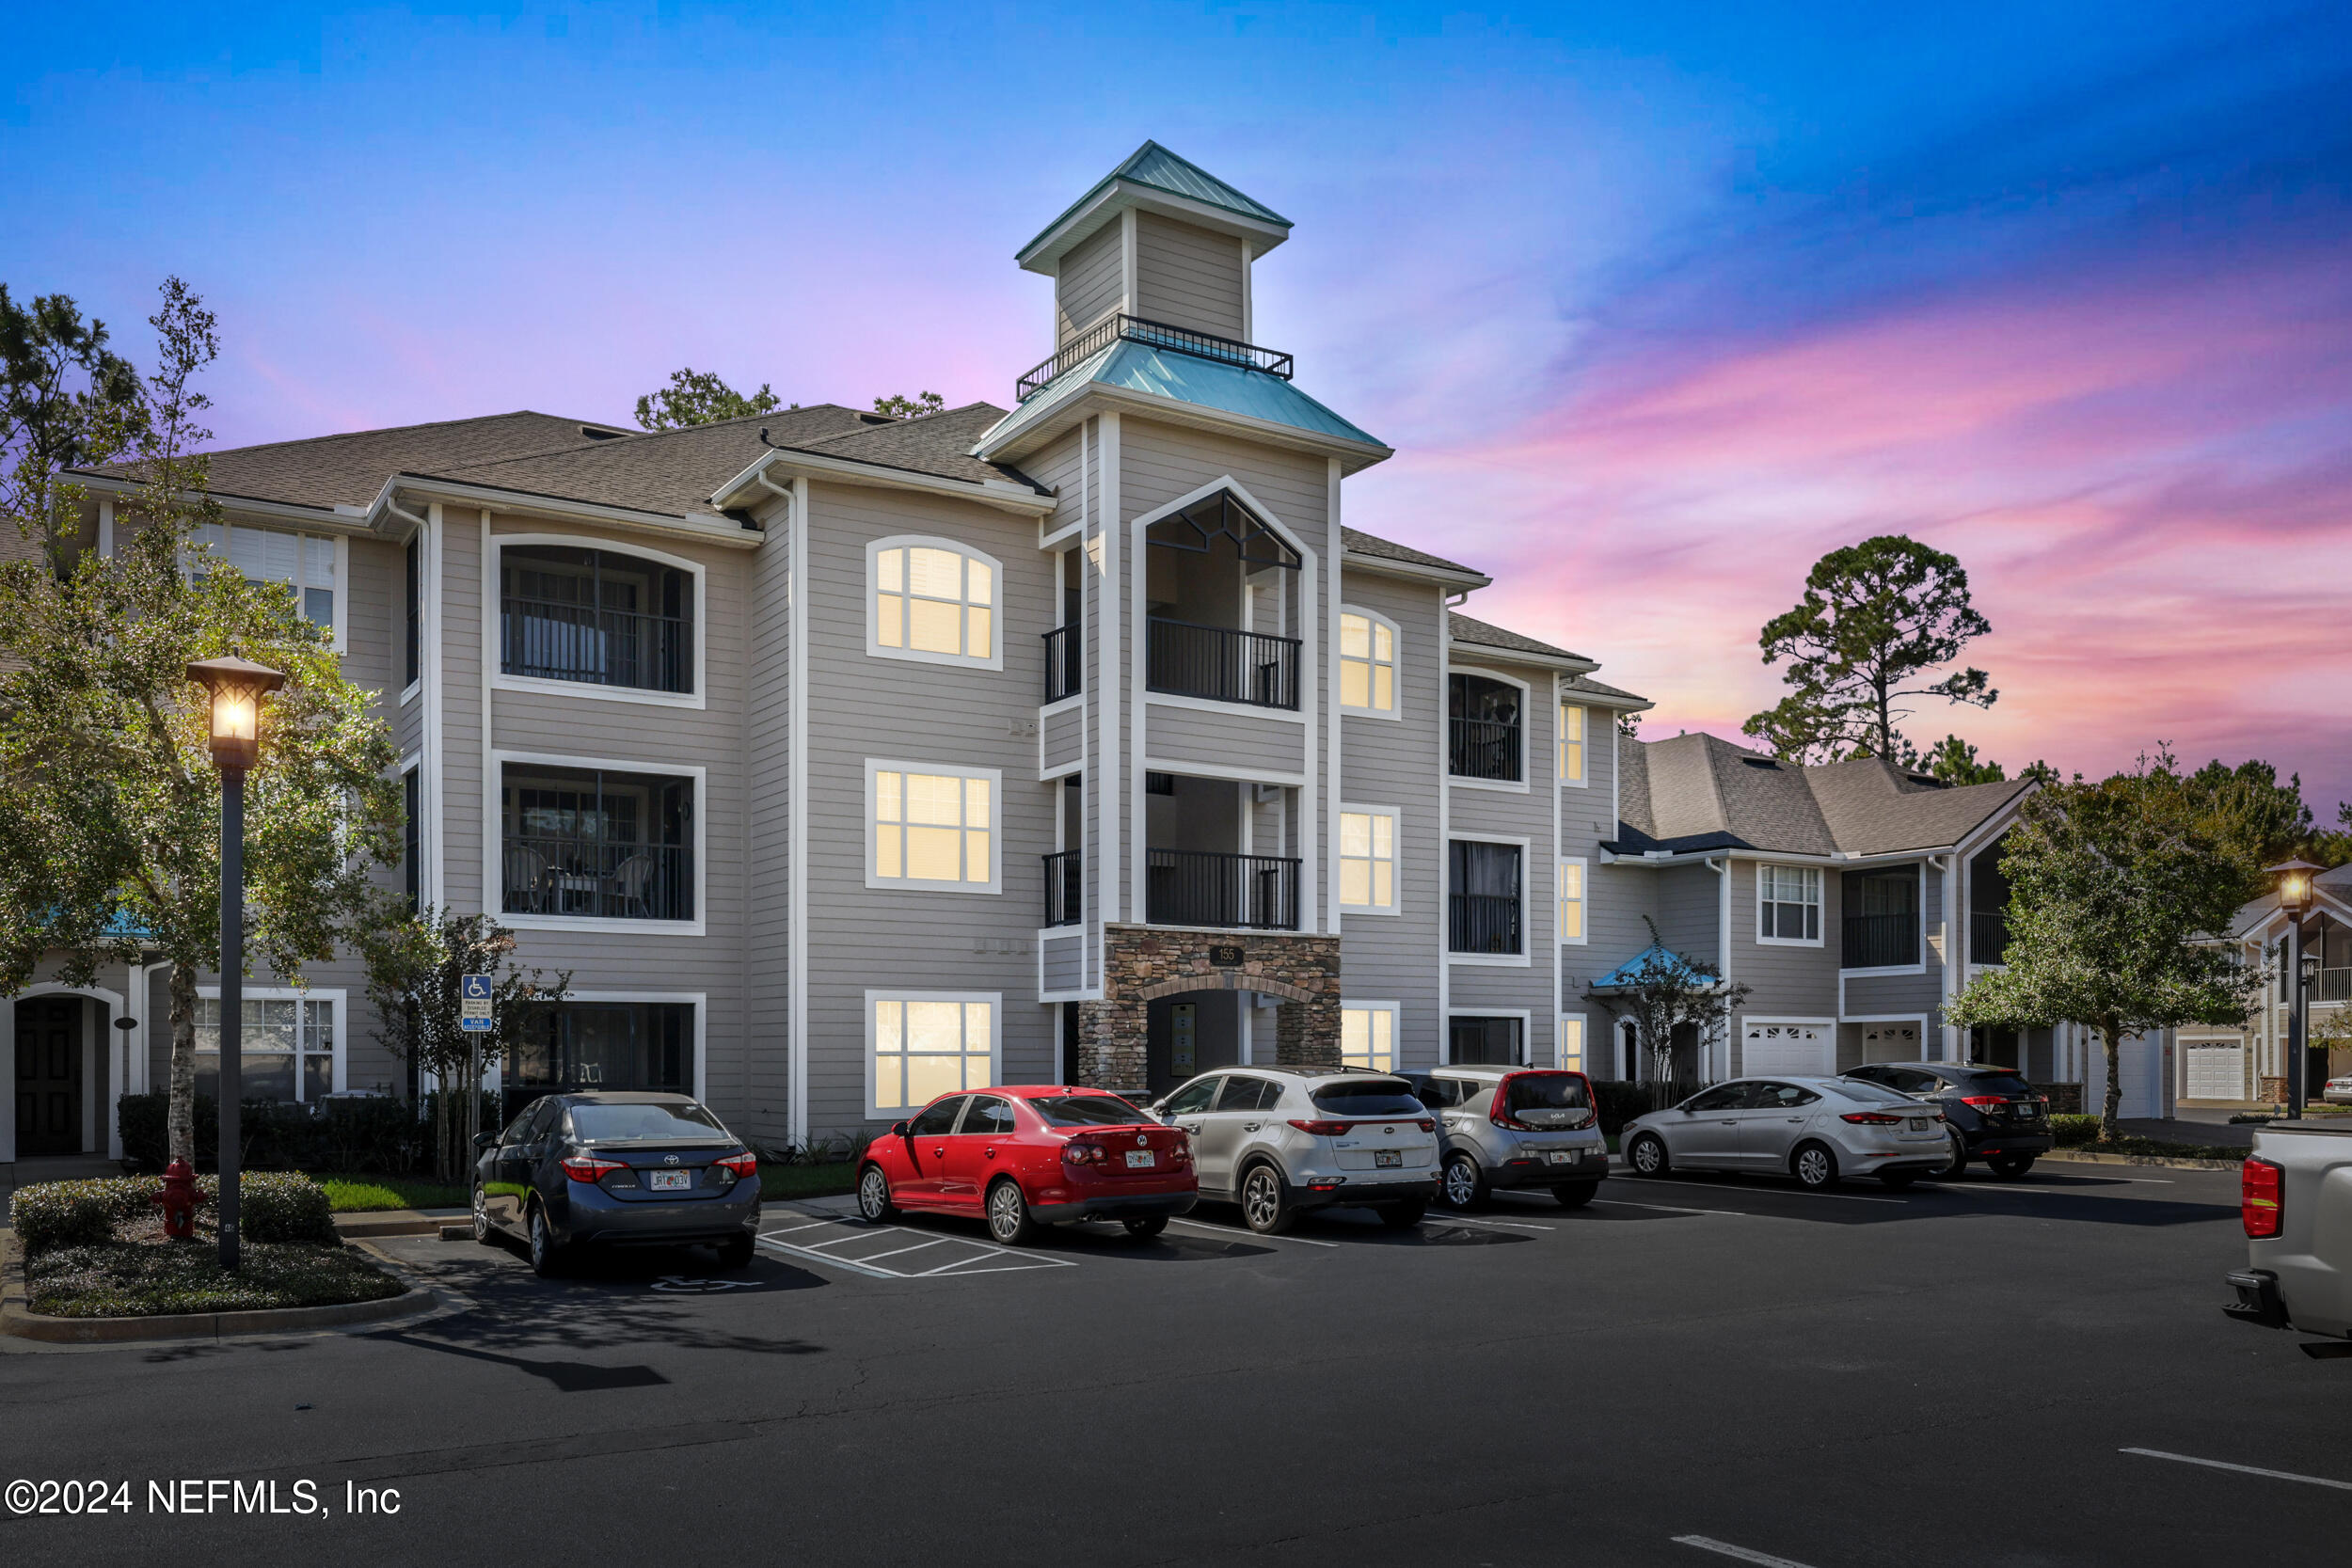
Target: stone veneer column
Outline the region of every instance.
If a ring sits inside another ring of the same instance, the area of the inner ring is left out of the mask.
[[[1079,1082],[1130,1095],[1148,1093],[1147,1037],[1149,1002],[1157,998],[1207,990],[1255,990],[1279,998],[1274,1062],[1285,1065],[1339,1065],[1342,1006],[1338,938],[1260,932],[1222,933],[1114,925],[1104,930],[1105,998],[1080,1004]]]

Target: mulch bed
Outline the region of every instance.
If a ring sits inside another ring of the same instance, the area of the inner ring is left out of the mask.
[[[176,1242],[165,1238],[161,1217],[119,1223],[115,1241],[107,1244],[56,1248],[24,1260],[28,1308],[35,1313],[62,1317],[129,1317],[323,1306],[381,1299],[403,1293],[407,1287],[352,1248],[304,1243],[244,1243],[238,1274],[222,1271],[210,1216],[199,1214],[195,1241]]]

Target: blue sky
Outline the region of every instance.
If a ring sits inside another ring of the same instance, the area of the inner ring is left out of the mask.
[[[528,406],[613,420],[679,363],[814,402],[918,388],[999,403],[1048,345],[1047,284],[1011,266],[1017,245],[1148,135],[1293,217],[1296,237],[1258,270],[1258,336],[1298,356],[1301,385],[1400,450],[1350,486],[1351,521],[1480,563],[1504,580],[1471,609],[1607,660],[1606,676],[1658,699],[1650,733],[1736,728],[1776,692],[1753,641],[1822,548],[1898,529],[1960,553],[1996,631],[1975,652],[2005,694],[1992,712],[1922,713],[1922,741],[1955,727],[1999,758],[2103,770],[2164,739],[2189,756],[2262,754],[2303,772],[2324,817],[2352,790],[2344,586],[2352,564],[2352,31],[2341,8],[2173,6],[1385,8],[1248,6],[750,8],[681,5],[551,8],[120,8],[23,17],[0,76],[0,280],[74,293],[139,348],[155,279],[182,273],[221,310],[226,354],[212,384],[223,440],[259,440]]]

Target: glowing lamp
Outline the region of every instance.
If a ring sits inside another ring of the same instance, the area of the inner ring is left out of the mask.
[[[210,747],[215,764],[225,771],[243,771],[254,766],[258,756],[258,714],[262,697],[284,686],[285,674],[269,667],[232,656],[191,662],[185,669],[188,678],[208,689],[210,708]]]
[[[2276,888],[2282,911],[2298,918],[2311,909],[2313,899],[2313,876],[2325,868],[2297,858],[2268,868],[2266,873],[2277,879]]]

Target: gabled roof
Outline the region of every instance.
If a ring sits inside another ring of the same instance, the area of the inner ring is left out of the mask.
[[[1660,850],[1686,853],[1743,849],[1827,858],[1873,856],[1946,848],[1962,841],[2031,787],[2023,780],[1948,789],[1874,757],[1813,767],[1784,763],[1706,734],[1692,734],[1621,749],[1619,837],[1603,847],[1630,856]]]
[[[1392,450],[1280,377],[1240,364],[1157,348],[1147,342],[1121,338],[1063,373],[985,433],[973,451],[976,457],[993,451],[1017,456],[1031,438],[1041,439],[1057,426],[1057,416],[1091,388],[1165,403],[1172,419],[1191,410],[1234,416],[1262,427],[1295,431],[1321,449],[1349,451],[1359,466],[1387,458]]]
[[[1654,975],[1674,975],[1692,985],[1710,985],[1714,977],[1701,970],[1682,955],[1656,942],[1651,946],[1590,982],[1587,989],[1597,991],[1623,990],[1639,986]]]
[[[1531,638],[1456,612],[1449,612],[1449,630],[1452,640],[1458,643],[1492,649],[1505,655],[1524,656],[1547,662],[1568,661],[1588,669],[1597,667],[1596,661]]]
[[[1346,554],[1475,579],[1481,586],[1490,584],[1492,579],[1475,569],[1433,554],[1345,526],[1342,530],[1343,551]]]
[[[337,504],[365,509],[390,475],[403,470],[427,472],[524,454],[627,445],[643,435],[623,427],[526,411],[334,435],[216,451],[208,454],[212,494],[331,511]],[[135,467],[127,464],[106,464],[86,471],[105,478],[135,479]]]
[[[1150,139],[1073,203],[1015,254],[1020,265],[1045,271],[1061,253],[1081,241],[1128,205],[1161,206],[1194,221],[1224,215],[1238,231],[1249,232],[1260,241],[1260,253],[1280,243],[1294,225],[1271,209]],[[1152,201],[1153,196],[1173,200]]]

